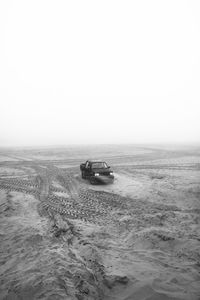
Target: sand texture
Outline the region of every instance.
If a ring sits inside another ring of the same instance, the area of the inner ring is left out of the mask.
[[[200,148],[177,148],[121,146],[79,148],[75,147],[58,149],[32,149],[0,150],[0,300],[30,300],[34,299],[55,300],[61,299],[80,300],[194,300],[200,300]],[[87,158],[105,159],[115,172],[115,180],[113,184],[101,185],[91,185],[88,181],[81,178],[79,167]]]

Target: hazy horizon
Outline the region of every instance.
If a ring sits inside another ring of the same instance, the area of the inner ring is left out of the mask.
[[[9,146],[0,146],[0,150],[4,151],[5,150],[44,150],[48,149],[51,150],[72,149],[80,149],[78,148],[86,149],[90,149],[99,147],[101,149],[105,146],[104,150],[107,149],[116,149],[116,147],[118,147],[117,149],[129,149],[127,148],[134,149],[153,149],[178,150],[178,149],[183,150],[188,149],[192,150],[193,149],[198,149],[198,151],[200,147],[200,143],[114,143],[110,144],[100,143],[80,144],[76,143],[78,144],[51,144],[30,146],[24,145],[19,146],[13,145]]]
[[[123,144],[200,144],[200,87],[200,1],[178,0],[165,2],[156,0],[151,1],[74,1],[70,2],[46,0],[41,1],[9,0],[0,3],[0,129],[0,147],[33,147],[78,145]]]

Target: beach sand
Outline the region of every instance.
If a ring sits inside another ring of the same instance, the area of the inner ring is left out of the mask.
[[[20,150],[1,150],[0,177],[0,300],[65,299],[91,300],[96,299],[115,300],[200,300],[200,148],[167,149],[162,147],[150,148],[132,146],[110,147],[85,149],[81,153],[81,148],[64,149]],[[79,165],[90,156],[106,160],[113,168],[115,175],[115,183],[104,185],[90,185],[89,181],[81,179]]]

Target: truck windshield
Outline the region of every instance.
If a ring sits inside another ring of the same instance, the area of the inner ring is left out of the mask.
[[[94,162],[96,163],[92,163],[92,168],[108,168],[107,164],[104,162]]]

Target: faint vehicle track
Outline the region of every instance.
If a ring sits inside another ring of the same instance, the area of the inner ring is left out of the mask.
[[[63,175],[63,173],[59,173],[56,178],[57,178],[60,183],[69,193],[72,198],[77,198],[78,196],[78,183],[75,178],[72,177],[72,175],[64,173]]]
[[[125,166],[126,170],[131,170],[129,171],[134,172],[135,169],[145,169],[143,170],[149,169],[166,170],[199,170],[200,168],[200,164],[198,163],[186,163],[188,164],[173,163],[167,164],[169,163],[164,164],[160,164],[155,162],[156,163],[150,164],[132,164],[131,167],[129,165],[122,165],[123,168]]]

